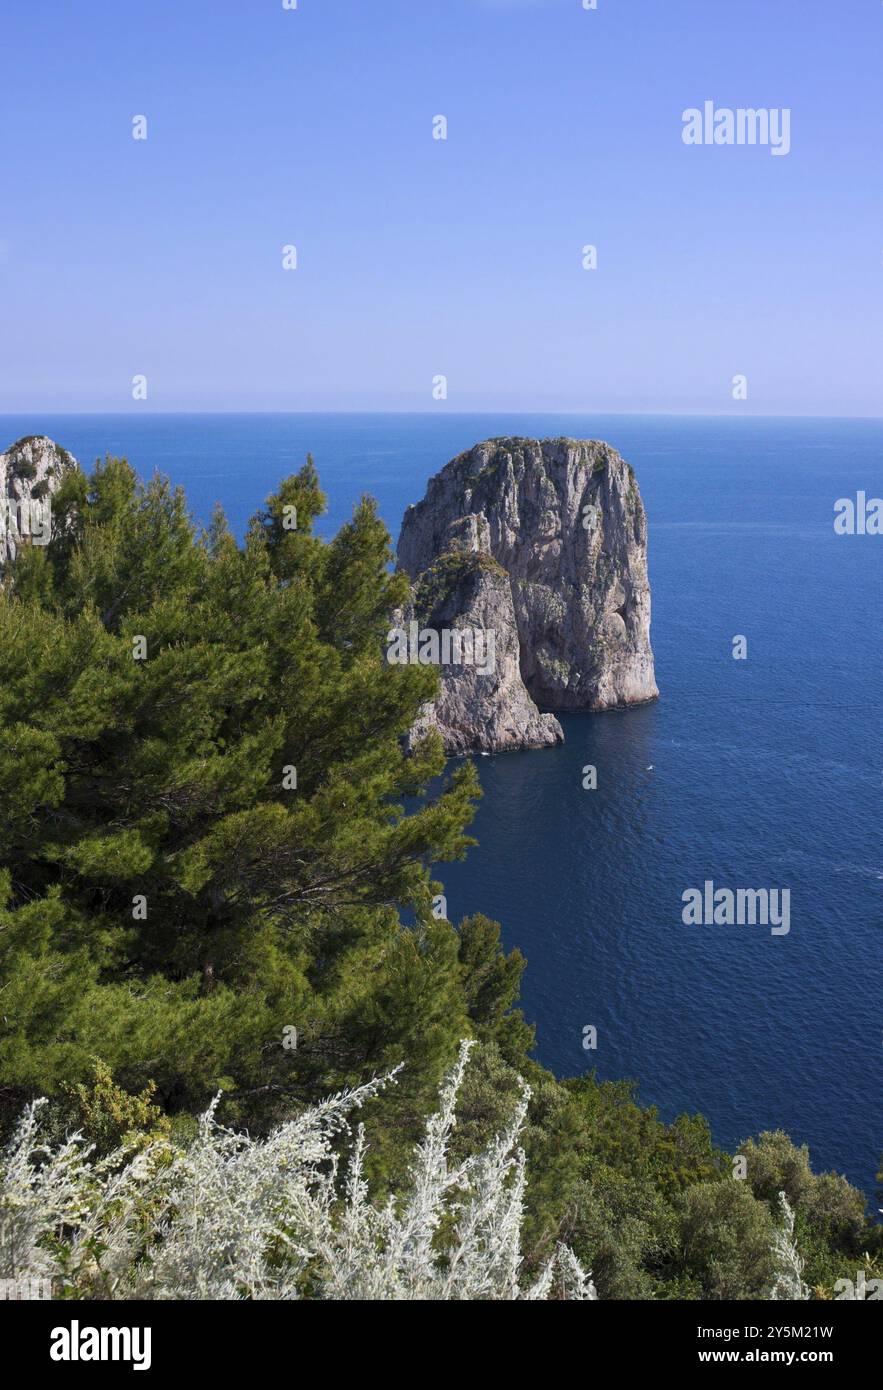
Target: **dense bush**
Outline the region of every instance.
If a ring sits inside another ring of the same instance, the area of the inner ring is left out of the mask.
[[[522,1255],[527,1156],[519,1145],[531,1093],[524,1085],[504,1130],[483,1147],[453,1155],[456,1104],[472,1044],[464,1042],[395,1199],[373,1201],[365,1174],[366,1137],[361,1124],[354,1137],[347,1117],[395,1079],[395,1074],[333,1097],[257,1140],[217,1125],[214,1104],[201,1119],[194,1140],[184,1148],[155,1133],[147,1144],[132,1133],[121,1147],[98,1159],[76,1134],[53,1148],[40,1142],[40,1103],[29,1106],[0,1163],[0,1279],[50,1279],[54,1296],[69,1299],[232,1299],[439,1300],[596,1299],[591,1278],[568,1247],[560,1244],[532,1276]],[[724,1249],[724,1265],[739,1265],[736,1287],[748,1276],[757,1282],[757,1296],[804,1298],[801,1263],[793,1244],[793,1216],[782,1193],[783,1222],[777,1230],[750,1208],[753,1200],[742,1184],[697,1185],[688,1195],[690,1256],[713,1272]],[[114,1110],[120,1103],[102,1074],[95,1082]],[[725,1273],[714,1286],[716,1297],[732,1294]],[[736,1225],[719,1217],[732,1206],[741,1212]],[[716,1217],[706,1222],[701,1213],[707,1200]],[[341,1135],[349,1152],[342,1164],[339,1155]]]
[[[91,1163],[89,1149],[75,1136],[53,1149],[39,1143],[39,1105],[28,1108],[0,1166],[0,1278],[51,1280],[56,1298],[284,1299],[304,1298],[381,1300],[596,1298],[591,1281],[570,1251],[561,1246],[534,1280],[524,1280],[520,1245],[525,1179],[524,1153],[516,1147],[528,1100],[525,1090],[506,1130],[485,1148],[452,1165],[449,1154],[456,1099],[470,1047],[464,1043],[457,1064],[442,1087],[439,1110],[429,1120],[397,1202],[371,1203],[364,1171],[366,1138],[360,1125],[339,1181],[336,1139],[350,1130],[347,1115],[375,1094],[384,1083],[373,1082],[325,1101],[257,1141],[221,1128],[209,1108],[192,1143],[183,1150],[160,1138],[145,1147],[129,1145]]]

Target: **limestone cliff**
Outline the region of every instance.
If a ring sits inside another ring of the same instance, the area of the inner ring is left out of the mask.
[[[428,626],[442,617],[450,627],[477,623],[482,612],[494,621],[497,648],[507,653],[512,668],[505,683],[464,685],[462,674],[441,664],[442,693],[433,711],[423,713],[420,726],[436,721],[449,751],[492,750],[560,741],[560,726],[538,711],[603,710],[647,701],[658,696],[649,637],[650,613],[646,517],[632,468],[609,445],[596,441],[503,438],[485,441],[452,461],[429,482],[425,499],[406,510],[398,545],[398,564],[413,581],[413,617]],[[481,556],[497,564],[494,581],[482,580],[486,594],[476,607],[475,594],[450,593],[443,613],[428,604],[426,575],[457,555]],[[466,605],[458,616],[455,608],[461,596]]]
[[[0,455],[0,580],[5,566],[14,560],[21,545],[48,543],[51,527],[51,496],[57,489],[65,473],[77,468],[76,460],[67,451],[46,436],[29,436],[19,440]]]
[[[508,575],[488,554],[453,553],[445,555],[421,574],[413,593],[413,603],[399,618],[420,655],[420,633],[457,634],[462,638],[447,660],[440,661],[441,689],[437,702],[424,706],[408,737],[409,746],[433,727],[440,732],[446,751],[452,754],[514,750],[526,747],[540,747],[563,741],[562,729],[554,715],[540,713],[524,686],[520,671],[520,647]]]

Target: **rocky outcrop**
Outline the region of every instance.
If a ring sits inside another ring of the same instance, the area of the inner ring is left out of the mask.
[[[76,460],[67,451],[46,436],[29,436],[19,440],[0,455],[0,579],[5,566],[14,560],[18,551],[23,545],[48,543],[51,532],[51,496],[57,489],[64,475],[78,467]]]
[[[563,741],[562,729],[553,714],[541,714],[528,694],[520,673],[520,647],[509,579],[504,570],[486,553],[447,553],[424,571],[414,589],[412,605],[397,618],[409,647],[408,659],[428,657],[441,668],[440,698],[424,706],[406,741],[410,747],[431,729],[438,729],[447,753],[488,752],[545,746]]]
[[[495,751],[561,741],[560,725],[544,711],[599,710],[644,702],[658,696],[649,637],[650,613],[646,517],[632,468],[608,445],[597,441],[506,439],[487,440],[452,461],[430,481],[425,498],[406,512],[398,545],[398,565],[412,580],[413,620],[428,628],[442,619],[452,628],[493,620],[497,650],[506,653],[507,673],[494,684],[441,662],[441,695],[433,708],[423,711],[411,738],[433,723],[440,729],[448,752]],[[458,576],[440,608],[430,576],[443,572]]]

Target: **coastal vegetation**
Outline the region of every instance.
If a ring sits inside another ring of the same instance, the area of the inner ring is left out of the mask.
[[[219,511],[205,534],[190,519],[183,494],[158,477],[143,486],[125,460],[106,459],[90,476],[68,471],[52,495],[53,543],[22,549],[0,592],[0,1128],[7,1143],[0,1206],[2,1278],[49,1271],[75,1296],[436,1297],[762,1298],[803,1281],[821,1298],[883,1257],[879,1227],[867,1220],[865,1197],[839,1175],[813,1173],[808,1154],[779,1132],[748,1139],[733,1156],[717,1148],[701,1115],[665,1122],[638,1101],[632,1083],[554,1077],[532,1059],[534,1035],[517,1008],[524,958],[502,948],[499,925],[478,914],[454,924],[434,914],[445,862],[465,855],[479,786],[471,762],[448,771],[437,735],[406,755],[401,739],[438,686],[433,667],[383,662],[389,617],[409,596],[406,577],[391,573],[389,535],[368,497],[330,543],[313,534],[325,503],[312,462],[283,482],[237,543]],[[206,1208],[200,1247],[173,1218],[197,1196]],[[345,1114],[362,1106],[371,1143],[348,1139]],[[242,1227],[241,1266],[216,1253]],[[314,1253],[292,1261],[285,1252],[297,1237]],[[222,1211],[218,1174],[236,1179]],[[150,1243],[159,1226],[170,1233],[167,1250]],[[102,1268],[95,1248],[117,1252]]]

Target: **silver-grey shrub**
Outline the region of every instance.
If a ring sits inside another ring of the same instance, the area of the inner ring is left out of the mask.
[[[414,1154],[404,1192],[380,1205],[372,1201],[364,1173],[366,1138],[362,1124],[352,1133],[348,1117],[395,1077],[395,1073],[329,1099],[259,1140],[229,1131],[216,1123],[214,1104],[201,1119],[197,1139],[184,1151],[162,1140],[134,1154],[121,1150],[98,1162],[78,1134],[53,1147],[41,1142],[41,1101],[28,1108],[0,1163],[0,1279],[51,1278],[55,1295],[125,1299],[297,1299],[398,1300],[596,1298],[591,1280],[571,1251],[561,1247],[532,1281],[524,1276],[521,1243],[526,1178],[524,1155],[518,1144],[529,1096],[526,1086],[508,1128],[484,1149],[455,1165],[448,1160],[456,1103],[471,1045],[463,1043],[457,1062],[441,1087],[439,1106]],[[343,1134],[348,1157],[342,1168],[336,1152]]]

